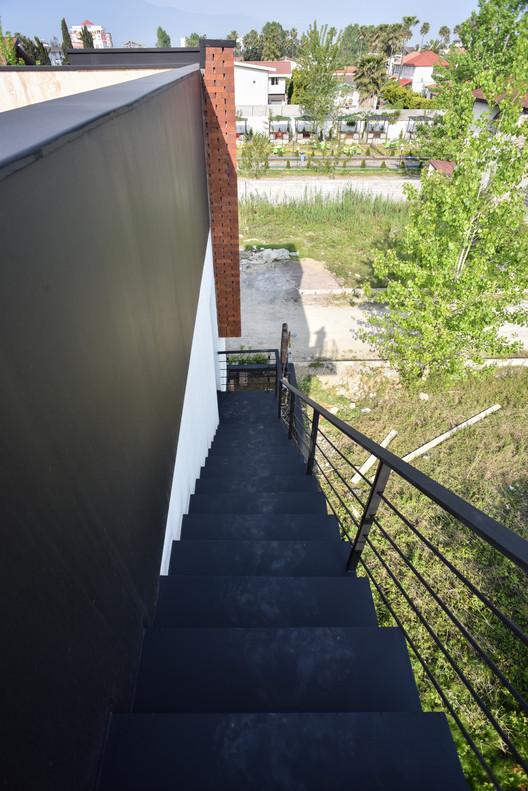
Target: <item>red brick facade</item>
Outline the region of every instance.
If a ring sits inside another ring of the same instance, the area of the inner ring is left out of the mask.
[[[219,337],[239,337],[241,333],[238,209],[236,166],[236,138],[233,47],[209,45],[205,41],[205,64],[203,84],[204,119],[209,191],[210,212]]]

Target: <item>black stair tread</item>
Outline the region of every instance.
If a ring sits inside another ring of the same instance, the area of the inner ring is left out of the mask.
[[[161,578],[156,611],[155,626],[233,627],[256,626],[377,626],[377,621],[368,578],[346,577],[264,577],[166,576]]]
[[[306,464],[298,454],[295,458],[285,458],[281,456],[272,460],[262,459],[248,459],[241,461],[228,457],[216,460],[208,459],[200,474],[200,479],[230,476],[254,476],[277,475],[281,474],[306,476]]]
[[[257,445],[251,448],[240,446],[228,448],[216,447],[212,446],[205,461],[205,466],[211,464],[211,462],[237,465],[244,468],[250,465],[268,465],[278,461],[293,463],[303,462],[299,451],[296,447],[289,445],[284,446],[280,449],[276,448],[266,448]]]
[[[273,514],[243,515],[227,514],[220,515],[202,514],[189,514],[183,516],[181,534],[181,540],[260,540],[281,541],[285,540],[296,541],[340,541],[339,525],[334,515],[329,516],[308,514]]]
[[[253,447],[256,445],[264,445],[265,449],[288,447],[294,447],[294,443],[288,439],[288,433],[284,432],[279,434],[271,434],[262,435],[256,434],[250,435],[249,433],[244,436],[239,436],[231,434],[224,434],[214,437],[212,447],[231,447],[246,446]]]
[[[265,420],[257,419],[249,423],[230,423],[222,421],[217,428],[215,437],[224,436],[234,436],[238,437],[247,436],[262,436],[266,437],[270,435],[275,436],[287,437],[287,430],[285,426],[282,422],[275,418],[274,420]]]
[[[141,661],[136,683],[133,712],[213,712],[372,711],[422,711],[403,635],[398,628],[360,627],[325,627],[178,628],[165,627],[148,630],[144,634]]]
[[[445,716],[439,713],[376,712],[372,713],[214,714],[113,714],[108,736],[99,791],[144,791],[149,788],[160,791],[240,791],[337,791],[343,789],[360,791],[468,791]]]
[[[215,492],[220,493],[242,493],[249,496],[254,493],[295,492],[315,492],[319,491],[316,479],[306,474],[302,475],[265,475],[257,476],[249,474],[242,474],[234,477],[208,478],[198,479],[196,483],[195,494],[211,493]]]
[[[170,574],[180,574],[196,576],[203,576],[209,574],[217,576],[337,576],[347,573],[346,567],[350,551],[350,547],[339,541],[256,541],[186,540],[173,542],[170,563]]]
[[[249,497],[242,493],[215,494],[195,494],[191,496],[189,506],[189,513],[315,513],[326,514],[327,510],[325,498],[320,492],[290,492],[289,493],[265,494],[254,494]]]

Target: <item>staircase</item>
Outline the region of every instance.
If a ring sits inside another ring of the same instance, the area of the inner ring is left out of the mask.
[[[368,581],[347,573],[348,546],[341,542],[335,518],[328,515],[325,500],[277,417],[273,392],[238,392],[220,394],[220,425],[182,527],[181,541],[174,543],[169,576],[161,578],[154,628],[145,633],[132,713],[112,716],[101,772],[99,791],[176,789],[188,791],[221,790],[371,791],[467,789],[444,714],[422,712],[403,636],[397,628],[378,628]]]

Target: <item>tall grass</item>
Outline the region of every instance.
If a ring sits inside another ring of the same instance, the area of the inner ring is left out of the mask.
[[[301,255],[324,261],[330,271],[340,279],[343,285],[358,286],[362,280],[368,280],[374,285],[379,285],[372,273],[372,262],[375,251],[390,248],[394,236],[405,224],[408,218],[408,203],[396,202],[381,196],[372,196],[348,188],[337,196],[305,193],[302,199],[292,198],[276,204],[266,198],[250,195],[239,202],[240,227],[244,236],[258,239],[262,243],[274,244],[293,243]]]

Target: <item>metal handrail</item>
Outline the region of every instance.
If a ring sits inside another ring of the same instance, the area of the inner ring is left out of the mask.
[[[508,558],[524,571],[528,572],[528,542],[442,485],[358,431],[315,402],[286,380],[282,379],[281,385],[314,410],[318,415],[323,417],[342,433],[376,457],[381,462],[459,521]]]
[[[527,693],[521,680],[523,663],[518,654],[528,646],[528,635],[461,571],[391,501],[384,490],[392,473],[396,475],[514,564],[521,574],[520,583],[528,569],[528,542],[486,514],[358,431],[315,402],[286,379],[281,377],[278,394],[278,414],[286,424],[289,436],[297,442],[307,463],[306,473],[318,476],[329,506],[339,522],[342,536],[351,546],[348,568],[352,572],[361,567],[368,576],[392,619],[401,629],[416,659],[494,788],[501,791],[501,785],[481,743],[464,724],[465,712],[456,710],[442,686],[442,676],[447,687],[457,679],[487,726],[493,730],[519,771],[528,772],[528,759],[523,757],[506,721],[497,715],[496,704],[487,703],[487,679],[494,679],[490,689],[500,688],[503,702],[507,700],[517,705],[520,711],[528,712]],[[452,600],[452,587],[443,592],[435,591],[435,569],[428,580],[407,555],[408,544],[393,538],[381,522],[387,516],[411,531],[413,552],[421,546],[440,564],[437,568],[452,574],[457,583],[484,606],[486,614],[481,620],[478,607],[458,610],[458,599]],[[373,482],[361,473],[339,446],[339,434],[378,459],[378,465]],[[503,643],[494,644],[485,633],[480,634],[477,623],[487,625],[490,614],[505,635],[518,641],[512,651],[513,682],[504,666],[510,665],[510,656],[501,656]],[[422,635],[409,631],[411,621],[418,625],[454,675],[448,678],[439,664],[421,649]],[[467,650],[480,662],[484,675],[473,683],[471,679],[471,665],[466,669],[456,654]],[[368,498],[360,497],[351,480],[355,472],[360,474],[360,487],[368,486]],[[429,611],[431,604],[446,621],[430,620]],[[323,420],[337,431],[329,433],[320,427]],[[389,509],[381,518],[377,513],[382,504]],[[402,621],[401,609],[408,611]],[[420,601],[425,592],[426,604]],[[520,736],[524,750],[526,740]],[[381,570],[381,583],[376,577]]]

